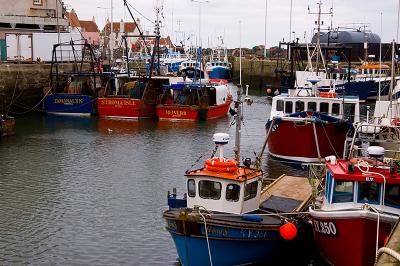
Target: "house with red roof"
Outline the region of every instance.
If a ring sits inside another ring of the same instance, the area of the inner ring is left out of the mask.
[[[92,20],[80,20],[77,15],[74,9],[72,9],[71,12],[66,12],[66,16],[69,21],[71,29],[71,31],[73,31],[81,33],[82,37],[88,41],[88,43],[97,46],[100,44],[100,32],[94,18],[94,16]]]

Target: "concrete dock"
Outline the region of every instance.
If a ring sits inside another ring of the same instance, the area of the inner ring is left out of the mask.
[[[400,220],[399,220],[392,233],[386,246],[386,247],[391,249],[398,253],[400,253]],[[376,264],[378,266],[398,266],[400,265],[400,261],[397,260],[391,256],[387,254],[382,254],[379,258]]]

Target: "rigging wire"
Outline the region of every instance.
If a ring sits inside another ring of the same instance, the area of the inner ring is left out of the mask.
[[[155,25],[154,21],[145,16],[145,15],[135,8],[132,4],[127,1],[126,2],[127,4],[140,15],[145,19],[154,25]]]

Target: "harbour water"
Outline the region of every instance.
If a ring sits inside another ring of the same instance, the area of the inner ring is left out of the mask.
[[[161,217],[162,211],[166,209],[167,191],[175,187],[181,195],[185,191],[183,173],[202,156],[194,167],[200,167],[213,150],[212,135],[217,132],[229,132],[232,140],[226,149],[226,154],[233,157],[234,127],[230,125],[234,118],[229,115],[221,119],[195,123],[153,121],[149,120],[133,121],[106,120],[97,118],[78,118],[40,115],[36,114],[17,118],[17,136],[0,140],[0,264],[69,265],[173,265],[177,263],[177,254],[172,240],[164,228],[165,224]],[[269,114],[270,102],[265,96],[252,96],[254,104],[244,107],[244,124],[242,128],[242,157],[256,158],[254,154],[260,150],[265,137],[265,124]],[[272,179],[283,173],[301,174],[301,170],[297,170],[270,159],[265,155],[263,161],[264,169]]]

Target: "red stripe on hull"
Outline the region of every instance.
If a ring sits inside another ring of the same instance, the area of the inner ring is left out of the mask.
[[[269,136],[268,145],[269,152],[277,156],[288,157],[295,159],[300,157],[311,158],[318,158],[317,146],[316,146],[313,127],[313,123],[299,124],[299,122],[285,121],[279,121],[274,127]],[[343,153],[345,137],[346,139],[347,128],[339,126],[336,124],[330,124],[324,125],[320,124],[316,124],[316,128],[320,152],[321,156],[324,157],[331,155],[337,155],[341,156]]]
[[[162,120],[186,120],[195,121],[199,119],[199,112],[200,108],[197,106],[170,105],[169,105],[157,105],[157,117]],[[226,115],[229,109],[231,101],[229,100],[222,105],[209,107],[205,110],[207,110],[206,119],[212,119],[222,117]]]
[[[373,220],[354,217],[350,219],[322,219],[318,218],[318,220],[313,219],[314,236],[319,250],[328,261],[336,266],[363,266],[374,265],[375,259],[376,235],[377,223]],[[384,239],[390,234],[391,226],[389,223],[385,223],[381,221],[380,223],[379,242],[378,240],[379,247],[383,247]],[[336,232],[336,236],[322,233],[325,224],[329,225],[330,221],[335,224]],[[316,229],[315,223],[320,223],[316,226],[320,229]]]
[[[126,118],[138,119],[143,118],[150,118],[155,117],[156,111],[154,105],[149,105],[145,104],[143,100],[139,99],[117,98],[98,98],[98,108],[99,116],[105,117]]]

